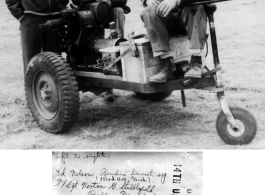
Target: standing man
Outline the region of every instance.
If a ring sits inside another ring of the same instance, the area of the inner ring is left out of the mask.
[[[20,22],[21,38],[21,42],[23,59],[24,69],[24,73],[26,72],[27,66],[31,58],[35,55],[41,52],[48,51],[56,52],[57,53],[61,53],[59,41],[51,30],[47,29],[41,29],[38,25],[45,23],[49,20],[56,19],[60,17],[59,13],[61,9],[65,9],[67,4],[68,4],[69,0],[6,0],[7,6],[13,16]]]
[[[176,68],[173,62],[173,56],[170,56],[170,50],[169,37],[177,33],[180,28],[184,26],[188,34],[188,37],[190,41],[190,52],[192,55],[190,63],[190,67],[188,71],[184,76],[186,78],[201,78],[202,72],[202,60],[203,50],[206,40],[207,16],[204,9],[203,5],[192,6],[188,6],[179,8],[180,3],[188,0],[141,0],[143,5],[146,9],[141,13],[141,17],[144,23],[150,38],[150,40],[154,57],[159,56],[163,62],[164,65],[159,73],[151,77],[150,78],[149,82],[165,82]],[[172,12],[174,9],[174,13]]]
[[[106,2],[110,5],[111,9],[111,21],[115,22],[116,29],[119,38],[124,38],[125,20],[125,14],[127,14],[130,12],[130,8],[126,6],[127,2],[127,0],[122,0],[118,1],[112,0],[106,0]],[[114,96],[113,89],[109,88],[110,89],[107,89],[103,96],[105,100],[110,102],[114,101]]]
[[[111,8],[111,21],[115,22],[116,28],[118,35],[119,38],[123,38],[124,37],[125,21],[125,14],[128,14],[130,12],[130,8],[126,6],[127,2],[127,0],[116,1],[114,0],[107,0]]]

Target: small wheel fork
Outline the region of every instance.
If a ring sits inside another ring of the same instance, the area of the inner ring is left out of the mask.
[[[214,64],[215,68],[220,68],[220,70],[216,72],[216,77],[215,75],[216,80],[216,84],[217,90],[216,88],[217,95],[221,108],[225,115],[227,120],[231,127],[235,132],[238,132],[239,131],[239,127],[234,118],[227,103],[224,92],[223,80],[222,79],[220,62],[218,53],[218,49],[217,42],[215,26],[214,21],[214,12],[217,10],[216,5],[212,4],[213,5],[204,5],[205,10],[207,14],[209,21],[209,25],[211,38],[213,55]]]
[[[239,130],[238,124],[236,122],[230,110],[224,95],[224,91],[222,92],[217,92],[217,97],[218,99],[223,112],[224,112],[225,115],[227,120],[231,127],[235,132],[238,132]]]

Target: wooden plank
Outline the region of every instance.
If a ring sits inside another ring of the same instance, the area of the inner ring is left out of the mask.
[[[139,53],[139,57],[135,57],[130,55],[131,54],[126,55],[122,60],[123,76],[123,80],[126,81],[134,82],[138,82],[140,83],[145,82],[143,72],[143,68],[142,70],[143,64],[143,57],[142,46],[137,46],[138,51]],[[129,46],[121,46],[121,54],[129,48]]]
[[[74,71],[74,74],[77,76],[85,77],[96,78],[104,79],[117,80],[122,80],[124,79],[120,76],[112,75],[106,75],[102,73],[92,72],[78,71]]]

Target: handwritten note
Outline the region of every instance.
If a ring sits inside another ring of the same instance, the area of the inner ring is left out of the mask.
[[[54,194],[59,195],[202,195],[202,152],[185,153],[177,152],[53,152],[52,186]]]

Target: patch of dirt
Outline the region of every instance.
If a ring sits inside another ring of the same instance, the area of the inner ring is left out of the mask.
[[[264,53],[265,43],[265,25],[264,14],[265,2],[261,0],[234,0],[230,2],[217,3],[218,9],[215,15],[220,61],[223,68],[223,78],[228,88],[226,95],[229,105],[234,105],[246,107],[254,114],[258,122],[258,132],[253,142],[245,146],[231,146],[224,143],[217,134],[215,127],[215,121],[220,109],[216,96],[206,91],[186,90],[187,108],[182,107],[180,92],[175,90],[169,98],[161,102],[141,101],[131,92],[115,90],[117,97],[113,104],[105,103],[103,99],[90,93],[81,94],[81,106],[79,120],[68,134],[54,135],[42,131],[33,120],[25,106],[24,87],[20,41],[19,23],[13,18],[7,9],[4,1],[0,1],[0,70],[0,149],[7,149],[255,149],[265,149],[265,143],[265,92],[265,57]],[[126,16],[126,35],[134,30],[136,34],[145,33],[145,28],[139,16],[142,9],[140,1],[129,0],[128,4],[133,12]],[[213,68],[211,47],[208,54],[207,65]]]

